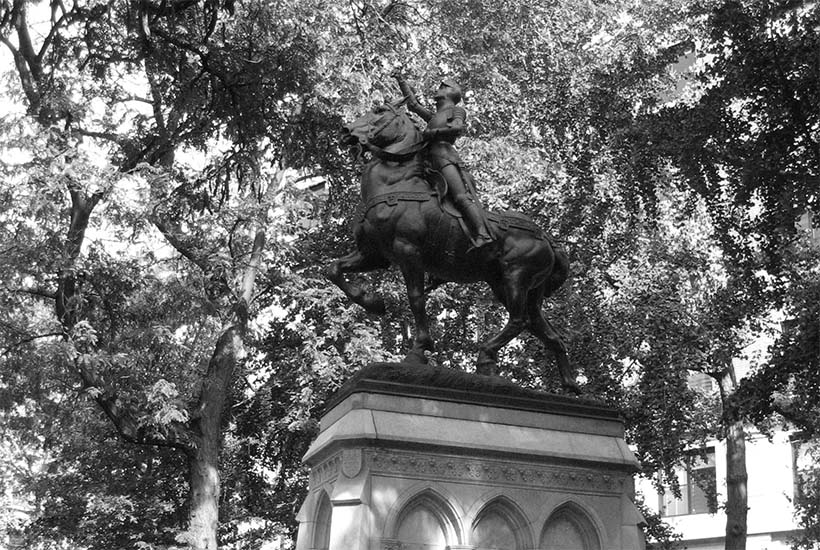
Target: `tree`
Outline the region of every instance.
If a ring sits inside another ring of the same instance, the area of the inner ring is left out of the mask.
[[[81,386],[125,440],[169,449],[151,454],[185,493],[176,461],[185,456],[192,501],[189,534],[197,547],[215,546],[217,504],[221,501],[222,543],[240,544],[239,524],[251,517],[261,535],[287,520],[305,485],[298,452],[310,438],[320,402],[358,363],[399,352],[408,322],[400,286],[389,273],[375,279],[391,304],[392,315],[374,324],[319,282],[317,266],[342,253],[356,202],[355,167],[339,154],[333,136],[341,118],[399,94],[389,74],[401,64],[423,90],[443,71],[457,78],[472,94],[466,102],[473,133],[460,145],[490,206],[524,210],[564,243],[573,258],[573,280],[549,309],[559,319],[588,390],[623,410],[646,472],[670,471],[691,445],[718,431],[717,404],[687,388],[689,369],[709,370],[724,380],[753,317],[762,310],[761,285],[745,286],[739,274],[755,273],[752,254],[741,263],[723,232],[735,211],[723,210],[716,187],[694,182],[697,147],[672,147],[675,125],[688,116],[721,137],[719,110],[731,104],[731,86],[709,105],[666,101],[676,83],[666,70],[693,43],[721,59],[708,34],[711,18],[694,38],[679,23],[692,15],[682,4],[598,5],[575,1],[556,6],[470,1],[243,3],[183,2],[55,6],[44,37],[37,38],[26,1],[2,4],[0,33],[15,62],[18,93],[27,106],[29,125],[5,127],[6,147],[32,152],[22,165],[6,165],[3,242],[7,242],[3,300],[4,379],[18,403],[33,394],[38,404],[28,417],[53,414],[45,390],[37,394],[31,358],[44,378],[60,380],[56,395],[73,395]],[[504,320],[480,289],[443,287],[431,294],[430,305],[442,345],[434,361],[468,369],[473,347]],[[522,339],[505,352],[505,374],[526,385],[552,389],[543,351]],[[325,177],[330,200],[316,205],[289,185],[293,167]],[[698,158],[699,166],[731,165],[731,153],[718,146],[720,155]],[[794,150],[802,156],[788,176],[810,172],[805,139]],[[708,66],[703,78],[730,75],[727,61]],[[98,245],[103,231],[130,249]],[[810,10],[796,11],[799,31],[805,34]],[[752,104],[770,105],[744,80]],[[105,424],[83,417],[83,434]],[[792,74],[811,67],[795,54]],[[708,152],[712,142],[705,132],[696,136]],[[253,327],[260,324],[269,332],[257,341]],[[243,360],[243,347],[259,352]],[[726,173],[743,174],[742,162]],[[703,407],[716,414],[692,415]],[[726,256],[713,244],[721,238]]]
[[[270,207],[279,207],[284,223],[290,209],[280,203],[290,191],[283,183],[286,166],[314,165],[302,144],[306,132],[314,146],[322,146],[323,118],[308,97],[312,82],[306,71],[314,50],[302,18],[312,6],[271,6],[182,2],[171,7],[157,4],[55,5],[46,33],[39,37],[30,21],[37,4],[15,2],[1,5],[2,39],[15,62],[17,81],[33,125],[10,147],[37,148],[25,166],[8,166],[16,184],[3,190],[11,196],[4,229],[14,258],[3,294],[16,318],[8,320],[8,352],[24,352],[36,341],[56,334],[63,339],[61,364],[73,371],[122,439],[134,444],[175,449],[187,458],[190,514],[187,541],[194,548],[216,548],[219,489],[219,455],[227,400],[241,361],[257,296],[254,286],[262,265]],[[128,242],[142,236],[156,242],[161,237],[176,253],[178,279],[162,275],[164,257],[146,253],[133,259],[89,243],[86,233],[106,231],[119,238],[129,227],[134,232]],[[22,312],[38,308],[39,301],[51,304],[53,316],[46,333],[39,332]],[[141,203],[130,212],[117,195],[143,182]],[[178,151],[210,151],[203,170],[179,160]],[[144,357],[162,315],[168,323],[155,356]],[[175,338],[177,331],[192,331],[190,354],[173,350],[187,338]],[[259,164],[263,158],[283,168],[271,171]],[[89,154],[102,158],[102,168],[96,168]],[[61,215],[67,204],[67,226]]]
[[[818,479],[818,450],[816,442],[810,443],[804,442],[803,447],[808,464],[797,464],[798,488],[795,495],[794,504],[801,524],[805,530],[792,539],[793,548],[800,548],[809,549],[816,548],[817,542],[820,538],[820,479]]]
[[[817,6],[797,3],[741,2],[734,1],[708,3],[694,8],[690,16],[703,18],[703,25],[693,27],[692,43],[695,48],[686,58],[695,62],[686,94],[643,119],[637,145],[641,146],[639,158],[649,163],[658,152],[681,167],[685,184],[705,198],[722,234],[725,250],[750,281],[756,280],[751,272],[760,265],[776,272],[788,256],[787,249],[795,234],[795,222],[808,210],[817,209],[818,115],[810,106],[816,104],[818,91],[815,85],[820,69],[815,53],[818,45]]]
[[[723,303],[734,307],[719,325],[736,330],[755,322],[771,308],[779,306],[785,289],[798,218],[816,208],[818,183],[818,115],[812,107],[817,101],[818,58],[811,53],[818,49],[817,6],[797,3],[741,2],[732,0],[695,5],[688,16],[692,22],[689,54],[681,60],[694,63],[689,86],[655,111],[646,114],[624,137],[622,153],[645,191],[641,194],[651,202],[658,174],[670,161],[683,176],[676,180],[703,198],[726,256],[729,280]],[[720,385],[727,429],[729,500],[727,504],[727,548],[745,548],[745,469],[742,458],[742,424],[745,414],[740,404],[751,388],[758,388],[757,403],[767,402],[764,388],[752,380],[737,386],[730,362],[737,350],[726,349],[715,357],[715,364],[726,366],[713,373]]]

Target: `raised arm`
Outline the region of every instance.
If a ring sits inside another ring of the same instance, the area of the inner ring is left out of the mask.
[[[400,71],[393,72],[393,75],[397,81],[402,94],[407,98],[407,105],[408,109],[417,114],[424,120],[429,121],[435,113],[425,108],[419,103],[415,93],[404,78]]]

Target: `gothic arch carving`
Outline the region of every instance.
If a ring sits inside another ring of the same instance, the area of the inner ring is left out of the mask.
[[[452,499],[445,496],[439,491],[428,486],[421,488],[416,488],[406,492],[396,503],[387,518],[384,532],[387,537],[398,540],[407,529],[409,523],[428,522],[434,522],[441,531],[441,536],[447,545],[455,545],[462,544],[463,538],[463,532],[460,522],[461,515],[454,506]]]
[[[583,506],[573,501],[567,501],[554,509],[545,522],[540,535],[538,548],[545,550],[602,550],[600,524],[590,512]]]
[[[316,496],[316,502],[314,522],[314,527],[312,539],[312,548],[318,550],[325,550],[329,547],[330,539],[330,533],[332,514],[332,503],[329,496],[325,490],[320,490]]]
[[[500,495],[492,498],[481,507],[472,524],[470,542],[478,550],[501,548],[512,550],[520,550],[533,548],[533,539],[530,524],[520,507],[506,496]]]

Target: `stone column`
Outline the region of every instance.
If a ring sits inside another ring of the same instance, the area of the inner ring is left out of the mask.
[[[368,550],[372,533],[371,525],[372,521],[369,504],[370,486],[370,476],[363,462],[363,457],[361,449],[344,449],[341,454],[340,465],[340,473],[334,486],[331,501],[333,508],[329,550]]]

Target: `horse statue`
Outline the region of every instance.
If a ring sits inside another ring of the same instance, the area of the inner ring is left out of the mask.
[[[414,363],[427,363],[425,352],[432,352],[434,345],[430,334],[425,306],[425,274],[435,281],[467,283],[485,281],[509,313],[508,321],[500,333],[481,344],[476,366],[477,374],[495,375],[498,351],[527,328],[556,356],[562,387],[579,394],[564,342],[541,312],[542,302],[564,283],[568,275],[569,261],[564,250],[553,243],[534,222],[517,212],[487,213],[488,222],[496,242],[479,249],[473,249],[457,210],[450,205],[440,182],[431,184],[425,170],[423,150],[425,143],[418,129],[398,104],[386,104],[371,111],[344,127],[344,143],[372,152],[373,159],[365,166],[361,179],[361,201],[354,233],[357,250],[331,263],[326,270],[326,276],[340,288],[350,300],[372,313],[382,314],[386,311],[383,299],[371,290],[347,280],[346,275],[397,266],[403,275],[415,324],[414,341],[404,361]]]

